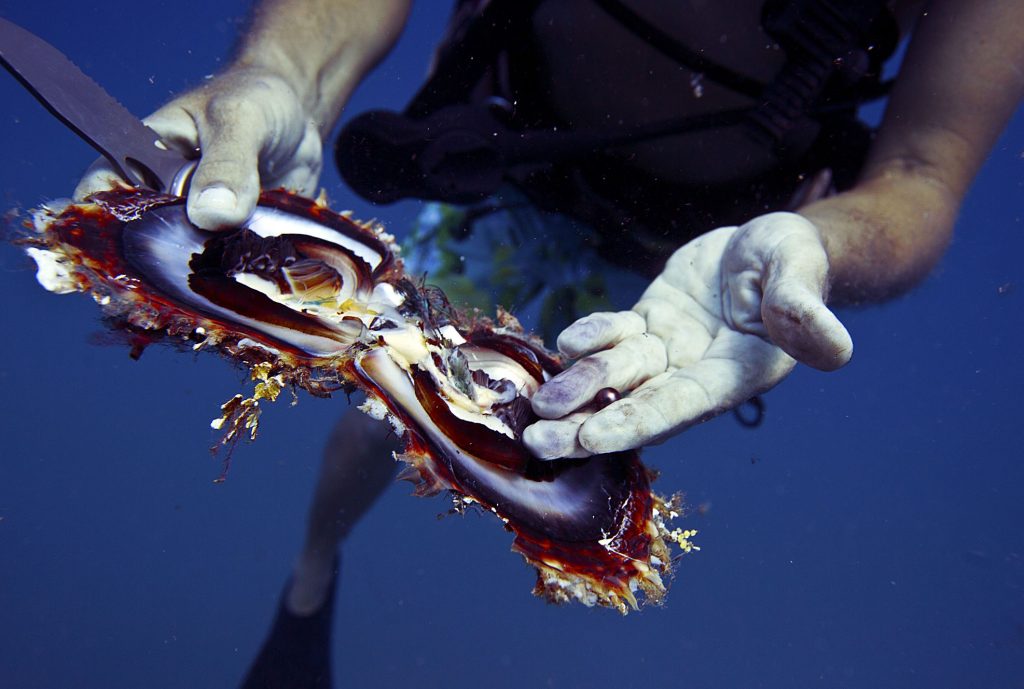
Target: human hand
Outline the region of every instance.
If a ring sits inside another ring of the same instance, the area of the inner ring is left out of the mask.
[[[825,304],[829,263],[817,227],[794,213],[774,213],[757,218],[740,227],[720,228],[691,241],[673,254],[666,266],[630,311],[591,314],[569,326],[558,338],[558,348],[566,357],[586,357],[542,386],[532,398],[533,410],[543,419],[525,429],[524,444],[539,458],[578,457],[630,449],[658,442],[740,404],[780,382],[799,361],[821,370],[834,370],[848,363],[853,351],[849,333]],[[592,400],[604,388],[615,388],[623,397],[601,409]]]
[[[212,230],[236,227],[246,221],[254,210],[261,188],[285,187],[306,195],[314,194],[322,165],[322,143],[317,124],[306,112],[295,91],[284,78],[269,70],[253,67],[239,67],[231,69],[202,86],[172,100],[144,120],[169,145],[184,151],[200,150],[201,156],[188,193],[187,213],[191,221],[199,227]],[[76,188],[74,196],[79,199],[124,183],[103,158],[92,165]]]

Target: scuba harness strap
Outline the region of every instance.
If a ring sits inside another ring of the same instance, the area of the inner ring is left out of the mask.
[[[763,84],[702,57],[650,23],[619,0],[593,0],[597,6],[658,51],[730,89],[758,98],[756,106],[695,117],[683,117],[635,126],[571,131],[527,121],[507,80],[509,48],[527,41],[534,12],[542,0],[465,0],[457,5],[446,41],[437,51],[433,72],[403,113],[372,111],[355,118],[341,132],[334,153],[343,178],[357,193],[379,204],[410,197],[468,204],[488,197],[508,181],[519,183],[529,177],[550,178],[552,165],[572,164],[607,148],[690,132],[743,124],[755,141],[770,148],[782,162],[801,156],[822,128],[821,122],[840,115],[850,120],[858,104],[886,93],[877,80],[881,64],[894,48],[899,34],[884,0],[848,3],[837,0],[769,0],[762,12],[762,26],[786,51],[786,63],[771,83]]]
[[[826,89],[837,81],[839,89],[850,89],[867,81],[877,82],[884,60],[894,51],[899,38],[899,30],[885,2],[843,2],[839,0],[816,0],[797,2],[770,0],[763,7],[762,24],[767,33],[782,46],[788,58],[781,70],[763,92],[758,106],[751,114],[750,122],[754,133],[769,140],[778,149],[785,147],[787,139],[824,95],[826,106],[836,99],[826,95]],[[867,100],[862,94],[855,102]]]

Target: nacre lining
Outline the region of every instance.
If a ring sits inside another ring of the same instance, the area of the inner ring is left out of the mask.
[[[251,400],[233,399],[214,427],[255,430],[259,398],[273,399],[282,386],[291,384],[322,396],[339,387],[359,387],[368,393],[367,412],[388,418],[404,440],[403,459],[420,495],[450,490],[459,509],[473,504],[495,513],[514,537],[513,548],[538,569],[537,593],[555,601],[577,600],[611,606],[623,612],[637,605],[635,591],[640,588],[649,600],[660,600],[671,561],[664,541],[673,540],[689,551],[688,532],[668,531],[663,522],[674,509],[651,492],[648,475],[635,452],[540,463],[520,443],[521,430],[534,419],[527,400],[545,379],[559,370],[561,365],[506,317],[461,324],[437,293],[415,287],[404,275],[390,238],[380,230],[329,211],[324,204],[281,191],[262,194],[258,211],[246,227],[227,233],[206,233],[187,223],[183,199],[127,188],[95,195],[89,202],[38,213],[29,251],[40,266],[40,284],[54,292],[87,291],[104,307],[113,324],[153,339],[163,336],[188,340],[196,348],[208,345],[249,366],[260,382]]]

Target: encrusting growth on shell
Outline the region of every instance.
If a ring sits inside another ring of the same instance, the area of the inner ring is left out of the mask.
[[[563,365],[505,311],[494,318],[464,319],[437,289],[415,283],[405,275],[392,238],[375,223],[360,223],[328,210],[325,197],[312,200],[281,191],[265,193],[247,226],[219,234],[197,230],[186,218],[183,199],[127,188],[96,194],[87,203],[58,206],[38,212],[24,245],[39,266],[39,283],[54,292],[82,291],[92,294],[112,326],[128,333],[136,357],[146,344],[160,340],[178,343],[193,351],[212,349],[248,368],[255,387],[250,395],[234,395],[211,425],[223,433],[220,445],[227,448],[224,472],[237,441],[257,437],[262,401],[274,401],[286,387],[326,398],[338,390],[363,389],[368,397],[361,410],[392,425],[404,445],[397,457],[409,466],[402,477],[413,481],[419,496],[449,491],[457,511],[476,508],[494,514],[513,538],[512,548],[538,570],[535,593],[553,602],[577,601],[627,612],[642,602],[661,602],[673,562],[668,543],[687,553],[700,549],[691,540],[697,531],[666,526],[681,513],[680,499],[664,500],[650,490],[651,477],[635,451],[550,462],[537,460],[523,447],[519,435],[533,419],[528,397]]]

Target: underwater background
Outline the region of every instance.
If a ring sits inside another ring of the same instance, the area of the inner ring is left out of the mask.
[[[767,397],[763,427],[748,431],[727,414],[644,453],[645,463],[661,471],[660,492],[684,491],[695,512],[678,525],[699,530],[700,552],[682,559],[666,604],[621,617],[610,610],[551,606],[530,595],[535,575],[509,548],[511,540],[490,515],[447,516],[447,500],[413,498],[407,483],[395,483],[346,543],[335,621],[335,687],[641,688],[680,687],[1024,687],[1024,267],[1024,114],[1018,113],[987,162],[964,205],[953,245],[931,278],[908,296],[880,307],[840,312],[857,345],[852,364],[827,375],[801,367]],[[266,408],[257,443],[239,446],[226,482],[215,485],[221,466],[207,451],[219,436],[208,428],[221,403],[246,387],[241,371],[217,357],[152,346],[137,362],[105,333],[94,304],[83,295],[53,296],[36,285],[32,262],[6,242],[0,248],[0,627],[0,689],[235,688],[262,642],[299,545],[323,442],[347,399],[281,401]],[[0,13],[56,45],[132,111],[144,115],[224,64],[250,3],[234,1],[143,3],[0,2]],[[95,153],[41,108],[13,79],[0,74],[0,200],[11,236],[30,208],[69,193]],[[420,0],[397,48],[355,94],[346,114],[382,107],[400,109],[420,83],[450,5]],[[412,227],[417,202],[376,209],[347,191],[329,163],[322,181],[334,207],[380,219],[400,237]]]

